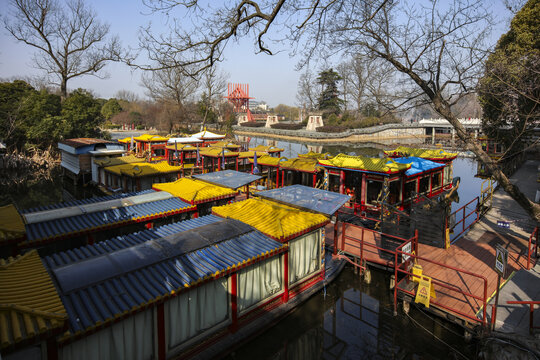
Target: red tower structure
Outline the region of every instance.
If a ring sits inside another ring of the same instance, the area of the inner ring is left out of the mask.
[[[247,115],[248,121],[254,121],[253,117],[249,109],[249,99],[254,99],[251,97],[249,97],[249,84],[228,83],[228,88],[226,97],[233,106],[234,111],[237,113],[245,112]]]

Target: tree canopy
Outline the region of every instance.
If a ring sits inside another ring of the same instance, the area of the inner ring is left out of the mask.
[[[324,70],[320,72],[317,81],[322,87],[321,92],[319,96],[318,103],[319,110],[322,110],[325,115],[334,114],[340,114],[343,100],[339,98],[338,83],[342,78],[336,71],[331,68],[330,69]]]

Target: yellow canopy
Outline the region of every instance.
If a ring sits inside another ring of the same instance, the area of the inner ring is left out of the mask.
[[[210,147],[222,147],[232,149],[239,149],[241,146],[232,142],[228,141],[218,141],[215,143],[209,144]]]
[[[340,154],[331,159],[318,161],[320,165],[349,169],[353,169],[376,172],[388,174],[404,171],[410,168],[411,164],[404,164],[398,163],[389,158],[373,158],[361,156],[352,156]]]
[[[104,167],[104,170],[113,173],[117,175],[124,175],[132,177],[140,177],[163,174],[170,173],[177,173],[182,171],[182,166],[172,166],[167,163],[167,161],[161,161],[163,162],[153,163],[141,162],[111,166]]]
[[[15,258],[0,259],[0,350],[24,342],[39,341],[40,336],[51,336],[53,332],[58,332],[67,326],[67,313],[53,283],[36,250],[31,251]]]
[[[26,233],[25,225],[23,220],[21,216],[13,204],[0,207],[0,244],[23,238]]]
[[[165,147],[168,149],[174,151],[174,150],[183,151],[196,151],[197,147],[194,146],[190,144],[185,144],[183,145],[178,145],[177,144],[176,149],[174,145],[169,145]]]
[[[213,214],[226,218],[232,218],[243,222],[252,226],[263,233],[277,240],[284,241],[298,236],[302,234],[323,226],[329,222],[328,218],[321,214],[316,214],[300,210],[271,201],[257,198],[251,198],[251,199],[213,208]]]
[[[201,156],[218,157],[222,156],[223,153],[225,157],[235,157],[239,156],[239,152],[234,152],[225,148],[226,149],[214,147],[205,147],[207,148],[202,148],[199,152]]]
[[[140,162],[142,161],[142,159],[133,155],[126,155],[128,156],[111,157],[107,157],[99,159],[94,160],[94,163],[101,167],[118,165],[125,164]]]
[[[134,138],[135,141],[152,142],[167,142],[169,138],[168,137],[164,137],[157,135],[144,134]]]
[[[168,192],[174,196],[179,198],[184,201],[193,204],[203,203],[225,198],[229,198],[234,197],[237,193],[237,191],[227,188],[210,184],[202,181],[188,178],[182,178],[173,182],[152,184],[154,189]]]
[[[287,160],[280,163],[280,168],[294,170],[304,172],[314,173],[318,171],[317,165],[317,159],[303,158],[292,158]]]
[[[127,137],[125,138],[116,140],[119,142],[122,143],[130,143],[131,141],[131,137]]]
[[[272,166],[276,167],[281,163],[285,162],[288,159],[284,157],[273,157],[268,155],[264,155],[260,157],[257,157],[257,164],[259,165],[268,166]],[[250,157],[249,162],[252,163],[254,162],[254,159]]]
[[[320,159],[327,159],[331,157],[332,156],[328,153],[319,153],[311,151],[305,154],[298,154],[298,157],[301,158]]]
[[[285,150],[284,149],[273,146],[257,145],[259,146],[257,146],[253,148],[249,148],[249,150],[254,151],[261,152],[259,151],[271,153],[277,152],[281,152]]]
[[[429,149],[413,148],[400,146],[394,150],[384,151],[385,155],[390,156],[412,156],[436,161],[439,160],[439,161],[452,160],[457,157],[458,153],[453,153],[447,152],[443,149]]]

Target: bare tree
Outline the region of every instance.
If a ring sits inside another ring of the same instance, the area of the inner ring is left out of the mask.
[[[84,75],[98,75],[108,61],[116,61],[120,59],[122,50],[118,38],[114,37],[107,39],[109,32],[109,25],[101,23],[92,9],[84,4],[83,0],[71,0],[64,6],[55,0],[11,0],[10,16],[4,18],[5,27],[14,38],[39,50],[34,55],[33,60],[37,68],[44,71],[51,77],[58,79],[52,82],[60,87],[61,95],[65,98],[67,94],[67,83],[70,79]]]
[[[298,87],[298,91],[296,97],[300,107],[308,111],[312,111],[316,108],[317,100],[319,95],[319,91],[317,89],[318,86],[315,75],[309,70],[307,70],[299,76],[299,80]]]
[[[168,62],[161,62],[160,66],[180,66],[194,63],[198,69],[209,67],[220,60],[227,41],[237,36],[253,36],[258,51],[273,54],[265,40],[272,27],[288,26],[289,31],[281,40],[289,39],[293,46],[292,54],[304,54],[300,67],[307,64],[318,52],[322,58],[335,54],[361,54],[368,57],[383,60],[394,68],[398,74],[395,85],[400,87],[402,98],[395,106],[427,103],[454,126],[458,136],[489,170],[504,190],[524,208],[533,219],[540,220],[540,206],[528,200],[465,130],[452,110],[452,106],[465,96],[473,93],[488,53],[486,41],[492,28],[490,5],[480,0],[455,0],[450,4],[434,0],[428,2],[375,0],[334,0],[302,1],[287,3],[283,0],[239,1],[232,5],[224,5],[210,11],[206,8],[199,7],[198,1],[149,0],[155,10],[167,10],[170,14],[174,8],[184,6],[199,20],[201,25],[191,29],[182,29],[177,21],[170,36],[157,38],[147,30],[143,39],[150,58],[156,54],[164,54]]]
[[[211,111],[217,114],[219,112],[219,108],[217,105],[224,95],[227,87],[228,74],[220,70],[216,65],[205,70],[202,75],[201,84],[202,90],[201,101],[204,105],[204,113],[201,128],[205,126],[210,110]]]

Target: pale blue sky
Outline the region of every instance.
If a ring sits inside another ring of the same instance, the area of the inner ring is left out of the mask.
[[[233,43],[228,44],[225,54],[226,61],[220,64],[220,68],[229,73],[231,82],[250,84],[250,95],[258,101],[265,101],[271,106],[275,106],[281,103],[292,105],[296,104],[296,96],[299,73],[295,70],[296,60],[290,58],[286,51],[273,56],[254,53],[254,48],[250,40],[243,40],[239,44]],[[165,30],[163,17],[142,15],[142,11],[149,13],[140,0],[94,0],[88,1],[96,11],[100,20],[111,24],[111,33],[118,34],[124,46],[137,46],[137,39],[138,27],[145,24],[152,18],[152,29],[157,32]],[[101,79],[91,76],[76,78],[68,82],[68,88],[72,89],[80,87],[93,90],[97,96],[106,98],[113,97],[118,90],[127,89],[144,97],[144,90],[140,85],[140,72],[134,72],[126,65],[115,63],[111,63],[105,67],[105,71],[111,75],[106,79]],[[10,78],[18,76],[26,76],[39,74],[38,70],[34,69],[31,58],[35,49],[17,41],[8,34],[2,22],[0,32],[0,78]],[[2,6],[0,10],[3,18],[6,12],[6,7]],[[0,0],[4,6],[8,1]]]
[[[242,39],[238,44],[233,42],[229,43],[225,52],[225,61],[220,64],[220,68],[230,74],[229,82],[250,83],[250,95],[258,101],[265,101],[271,106],[275,106],[281,103],[295,106],[298,80],[300,73],[294,70],[298,59],[290,59],[286,45],[282,46],[283,51],[273,56],[262,54],[255,54],[254,47],[250,39]],[[166,30],[164,23],[166,19],[159,15],[146,16],[141,13],[148,13],[148,9],[144,7],[141,0],[94,0],[88,1],[96,11],[100,20],[111,24],[111,34],[118,34],[124,46],[137,46],[138,27],[147,23],[152,19],[152,29],[156,32],[162,32]],[[105,71],[110,74],[109,78],[101,79],[90,76],[85,76],[68,81],[68,88],[73,89],[80,87],[92,90],[97,96],[108,98],[114,96],[117,91],[124,89],[132,91],[144,98],[144,90],[140,85],[140,72],[133,72],[127,65],[112,63],[105,67]],[[38,70],[33,68],[31,57],[35,50],[31,47],[17,42],[8,34],[2,22],[0,32],[0,78],[10,78],[18,76],[26,76],[39,74]],[[501,17],[503,9],[499,0],[493,8]],[[6,6],[7,0],[0,0],[3,5],[0,10],[2,17],[6,15]],[[493,35],[496,40],[507,28],[505,23],[497,33]],[[273,46],[272,50],[279,49]]]

